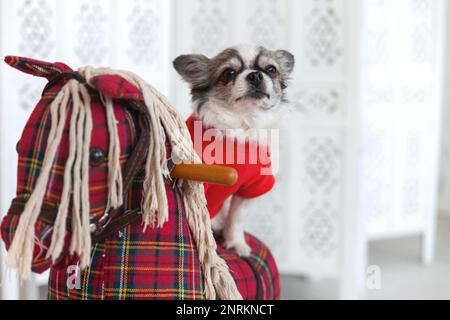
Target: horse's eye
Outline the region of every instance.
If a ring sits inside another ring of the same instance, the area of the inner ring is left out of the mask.
[[[95,148],[90,150],[90,164],[93,166],[97,166],[101,164],[104,161],[105,157],[103,151],[99,148]]]
[[[221,76],[221,81],[226,84],[234,80],[236,76],[236,71],[230,68],[226,68],[228,69],[224,70]]]
[[[272,65],[268,65],[265,70],[266,70],[267,73],[272,76],[276,74],[277,72],[277,71],[276,67]]]

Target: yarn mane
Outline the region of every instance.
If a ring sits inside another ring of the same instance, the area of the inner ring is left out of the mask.
[[[59,206],[47,257],[55,261],[62,254],[66,232],[66,223],[71,202],[71,235],[69,252],[80,256],[80,268],[89,267],[91,248],[89,186],[89,150],[93,125],[91,110],[91,98],[87,87],[95,88],[93,81],[95,77],[103,75],[113,75],[120,76],[138,88],[142,95],[144,104],[148,111],[150,122],[150,140],[145,165],[145,174],[141,207],[144,232],[147,227],[162,227],[168,219],[169,213],[165,185],[165,180],[169,175],[165,144],[167,140],[170,144],[173,155],[182,162],[193,163],[202,163],[193,147],[189,132],[184,121],[164,96],[138,76],[130,72],[100,68],[85,67],[77,70],[86,83],[71,79],[62,87],[50,106],[51,126],[41,170],[35,186],[24,208],[13,240],[8,253],[7,265],[17,268],[20,276],[25,279],[30,275],[35,241],[34,227],[40,213],[49,177],[62,137],[70,105],[72,110],[69,127],[69,152],[64,171],[64,182]],[[217,245],[213,236],[202,183],[184,180],[180,182],[187,220],[195,241],[205,281],[205,298],[210,299],[242,299],[226,263],[216,252]],[[112,98],[100,93],[100,99],[105,109],[108,130],[110,137],[108,151],[108,197],[106,210],[118,208],[123,204],[123,192],[122,171],[120,163],[120,142]]]

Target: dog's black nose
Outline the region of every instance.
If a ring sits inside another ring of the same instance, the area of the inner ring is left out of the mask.
[[[262,82],[264,78],[262,72],[258,71],[253,72],[249,73],[247,77],[247,81],[255,87],[258,87]]]

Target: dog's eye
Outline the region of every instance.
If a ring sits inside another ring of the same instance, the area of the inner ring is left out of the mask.
[[[268,65],[265,69],[268,74],[271,75],[271,76],[276,74],[277,72],[277,71],[276,67],[272,65]]]
[[[222,73],[221,77],[221,81],[226,84],[232,81],[233,81],[236,76],[236,71],[230,68],[228,68]]]

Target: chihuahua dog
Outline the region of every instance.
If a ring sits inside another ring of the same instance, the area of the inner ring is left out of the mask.
[[[259,139],[255,133],[259,129],[269,128],[280,115],[286,102],[285,91],[295,63],[293,55],[285,50],[272,51],[260,46],[242,45],[226,49],[213,58],[198,54],[182,55],[176,58],[173,63],[175,69],[190,86],[193,106],[193,114],[187,121],[188,128],[193,136],[193,120],[202,121],[202,128],[213,128],[223,133],[226,139],[235,141],[236,144],[246,144]],[[222,233],[226,249],[232,249],[241,256],[249,256],[252,250],[245,241],[244,228],[244,213],[247,206],[253,199],[269,191],[273,186],[275,180],[272,175],[260,175],[261,163],[240,165],[231,164],[238,172],[239,176],[237,185],[232,187],[212,186],[205,187],[205,193],[214,231]]]

